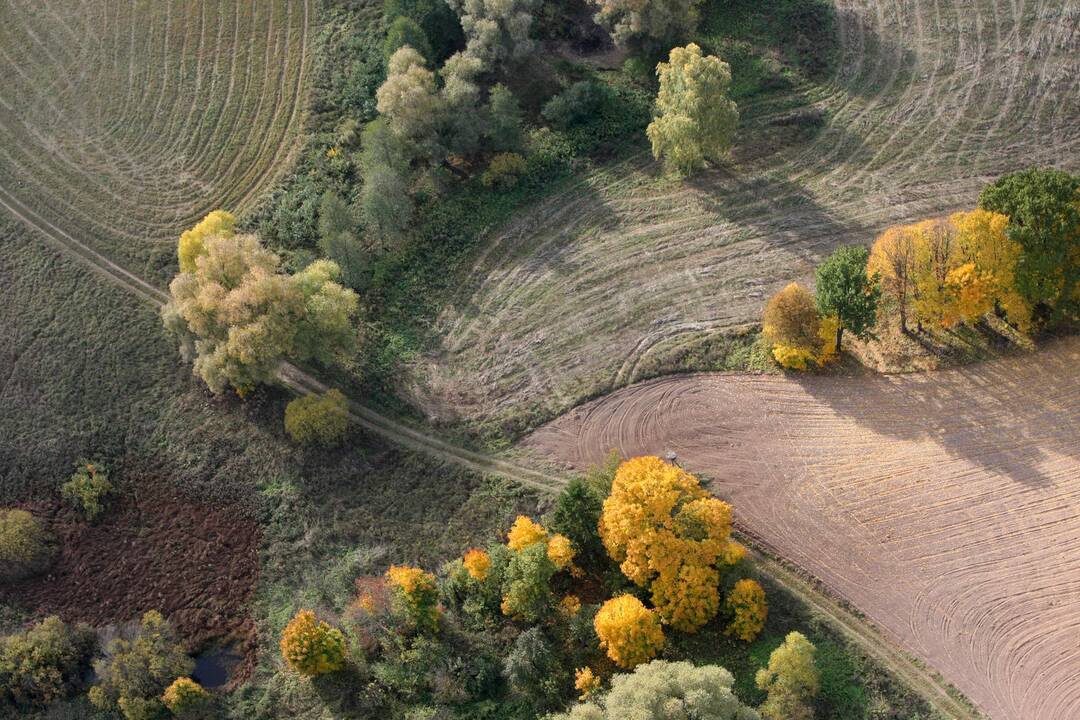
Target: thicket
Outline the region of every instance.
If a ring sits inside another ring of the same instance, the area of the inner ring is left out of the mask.
[[[78,464],[75,472],[68,481],[61,486],[61,497],[82,515],[89,522],[94,522],[105,510],[105,499],[112,491],[112,485],[108,479],[108,472],[101,464],[84,461]]]
[[[42,572],[51,564],[55,557],[57,550],[54,539],[39,519],[29,512],[21,509],[0,509],[0,580],[7,582],[14,582]]]
[[[56,616],[46,618],[26,631],[0,638],[0,709],[6,706],[19,708],[44,707],[74,694],[80,689],[83,676],[97,643],[95,633],[86,625],[67,625]]]

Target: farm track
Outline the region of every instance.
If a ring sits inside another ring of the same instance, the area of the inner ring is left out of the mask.
[[[914,0],[900,4],[871,0],[839,0],[839,58],[834,77],[817,85],[804,83],[793,94],[747,105],[734,162],[681,184],[663,180],[647,152],[599,170],[497,231],[472,263],[469,279],[435,323],[440,346],[415,371],[421,404],[439,417],[456,414],[468,422],[516,424],[523,406],[534,416],[551,418],[590,397],[633,382],[706,335],[738,331],[756,323],[767,295],[792,280],[810,282],[815,265],[839,243],[867,243],[886,226],[974,206],[980,187],[998,174],[1037,163],[1080,170],[1080,0]],[[821,108],[827,125],[810,141],[774,141],[769,122],[791,105]]]
[[[1070,720],[1080,716],[1080,649],[1075,642],[1080,624],[1080,377],[1080,337],[1052,341],[1037,357],[1010,357],[960,369],[915,375],[799,378],[705,374],[673,377],[637,384],[577,408],[523,440],[526,447],[579,468],[601,460],[614,447],[626,456],[677,452],[681,464],[712,479],[712,490],[735,505],[738,526],[770,551],[808,572],[883,628],[892,640],[927,662],[996,720]]]

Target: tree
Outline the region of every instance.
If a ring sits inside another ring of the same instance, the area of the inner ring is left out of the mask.
[[[659,618],[655,612],[647,608],[634,596],[625,594],[604,602],[594,620],[594,627],[602,649],[606,650],[608,657],[620,667],[629,669],[649,660],[663,648],[665,641]]]
[[[508,534],[508,547],[514,551],[519,552],[534,544],[548,542],[548,533],[540,524],[523,515],[518,515]]]
[[[209,716],[212,697],[208,691],[192,679],[184,677],[176,679],[163,693],[162,701],[165,706],[174,716],[183,720],[201,720]]]
[[[424,57],[412,47],[405,46],[396,50],[389,59],[387,77],[376,93],[378,111],[385,120],[387,127],[403,142],[415,147],[414,156],[432,156],[438,155],[438,141],[437,128],[444,115],[444,102],[437,90],[434,72],[427,69]]]
[[[740,579],[735,585],[728,597],[726,603],[729,610],[733,615],[733,620],[725,630],[725,634],[733,635],[745,642],[751,642],[758,636],[764,627],[768,612],[765,593],[760,584],[751,579]]]
[[[300,610],[284,629],[279,645],[282,656],[291,669],[304,676],[317,676],[335,672],[344,666],[346,653],[344,635],[337,629],[322,621],[318,621],[314,613],[309,610]]]
[[[608,30],[617,44],[621,46],[636,46],[647,51],[652,51],[675,45],[690,35],[697,26],[699,0],[592,0],[599,9],[595,17],[596,22]]]
[[[489,574],[492,564],[489,554],[483,550],[478,548],[471,548],[463,555],[463,565],[471,578],[481,583]]]
[[[176,678],[189,676],[195,666],[177,640],[170,624],[156,611],[148,611],[143,618],[132,639],[118,638],[109,643],[105,650],[105,656],[93,664],[98,679],[89,692],[89,699],[95,707],[108,711],[118,711],[128,720],[139,720],[160,715],[164,708],[162,700],[163,692]]]
[[[391,592],[391,607],[398,616],[404,618],[412,628],[421,633],[435,632],[438,628],[439,617],[438,600],[438,589],[434,575],[419,568],[407,566],[392,566],[385,573]]]
[[[507,65],[516,65],[534,53],[537,45],[530,37],[532,21],[538,5],[537,0],[449,0],[448,4],[458,14],[466,39],[466,53],[478,59],[486,72],[501,73]]]
[[[194,356],[194,370],[214,392],[221,393],[228,384],[243,393],[272,378],[287,357],[302,362],[310,360],[325,364],[354,347],[357,336],[352,322],[359,308],[357,295],[336,283],[340,270],[334,262],[320,259],[292,277],[281,272],[279,256],[263,248],[254,235],[208,238],[193,273],[181,272],[170,283],[171,298],[161,312],[165,328],[180,339],[182,352],[187,357]]]
[[[556,566],[548,556],[546,542],[535,542],[523,548],[515,553],[508,564],[503,582],[503,594],[501,609],[503,614],[516,620],[535,623],[548,615],[554,603],[554,598],[550,588],[550,580],[557,570]]]
[[[528,700],[533,707],[542,709],[559,703],[564,688],[568,680],[568,674],[539,627],[532,627],[520,634],[515,640],[503,663],[503,673],[513,690]]]
[[[367,260],[367,251],[357,236],[358,224],[352,208],[341,196],[332,191],[327,191],[323,196],[320,204],[318,225],[319,247],[324,256],[338,264],[341,269],[344,284],[353,288],[361,287],[366,278],[364,272]]]
[[[876,323],[876,309],[881,290],[879,280],[876,276],[868,276],[866,270],[869,253],[866,248],[857,246],[839,248],[817,269],[816,284],[816,300],[819,313],[824,316],[835,316],[839,321],[836,332],[836,351],[841,352],[844,329],[849,330],[862,339],[867,337]]]
[[[790,283],[771,297],[766,305],[763,320],[763,331],[765,335],[774,346],[774,355],[785,367],[798,366],[799,362],[790,360],[790,353],[794,351],[810,359],[817,359],[820,342],[820,334],[821,322],[816,308],[813,293],[796,283]]]
[[[547,557],[554,565],[559,570],[566,570],[572,568],[574,559],[576,554],[570,540],[566,537],[559,534],[555,534],[549,539],[546,550]]]
[[[598,527],[603,505],[603,498],[584,478],[576,477],[570,481],[558,496],[550,525],[553,530],[569,538],[582,562],[591,567],[598,567],[603,557],[604,547],[599,534]]]
[[[0,638],[0,707],[11,705],[18,707],[45,707],[73,693],[76,689],[96,645],[95,631],[85,625],[67,625],[57,617],[51,615],[24,632]]]
[[[664,622],[680,630],[692,632],[704,625],[719,609],[718,581],[720,568],[736,563],[746,550],[731,540],[731,506],[709,495],[694,476],[655,457],[639,457],[624,462],[617,471],[610,496],[604,501],[599,527],[601,538],[612,559],[619,563],[624,575],[636,584],[651,589],[653,602]]]
[[[1018,244],[1022,250],[1016,269],[1016,287],[1031,305],[1038,308],[1041,315],[1053,321],[1068,317],[1080,317],[1080,176],[1057,170],[1033,168],[1003,176],[982,191],[979,200],[980,208],[1005,215],[1009,218],[1007,232],[1009,239]]]
[[[71,476],[70,480],[61,486],[61,496],[67,503],[73,507],[89,522],[94,522],[104,510],[104,499],[112,490],[112,486],[108,479],[108,472],[98,464],[83,461],[78,464],[76,472]]]
[[[687,661],[675,662],[656,660],[639,666],[631,673],[614,675],[610,691],[597,701],[580,704],[566,714],[554,716],[550,720],[682,720],[690,718],[697,720],[759,720],[757,712],[741,703],[732,691],[734,679],[730,672],[720,666],[708,665],[697,667]]]
[[[894,303],[899,313],[901,330],[907,332],[908,309],[911,304],[915,290],[915,265],[917,242],[917,234],[913,232],[910,226],[891,227],[877,238],[871,250],[867,265],[867,272],[871,277],[875,275],[880,276],[883,295]]]
[[[1024,332],[1030,327],[1032,309],[1029,303],[1017,289],[1016,272],[1023,248],[1007,236],[1008,218],[1004,215],[977,208],[968,212],[957,212],[949,217],[948,222],[953,227],[962,258],[965,262],[973,265],[980,278],[988,285],[986,289],[996,312],[1005,316]],[[960,291],[962,297],[966,289],[962,284]],[[970,315],[970,311],[962,314]]]
[[[384,56],[389,60],[397,50],[405,46],[413,47],[424,59],[433,60],[434,55],[428,38],[419,24],[409,17],[403,16],[398,16],[390,23],[383,47]]]
[[[497,84],[492,89],[489,95],[489,108],[491,119],[491,124],[489,142],[489,150],[496,152],[516,152],[522,149],[524,141],[522,129],[522,122],[523,114],[520,104],[511,90],[502,84]]]
[[[669,62],[657,65],[660,87],[656,102],[657,116],[646,130],[655,159],[663,158],[668,168],[687,175],[704,166],[706,160],[719,161],[731,147],[738,120],[738,106],[727,95],[731,80],[730,67],[717,56],[703,56],[699,46],[693,43],[683,47],[671,49]]]
[[[809,720],[814,717],[813,700],[819,691],[820,677],[814,663],[815,648],[800,632],[791,632],[786,636],[784,643],[771,654],[767,668],[758,670],[755,680],[758,688],[768,693],[767,700],[759,709],[763,720]]]
[[[433,54],[425,55],[435,63],[441,62],[465,42],[459,20],[444,0],[384,0],[384,15],[391,26],[397,17],[405,17],[416,23],[423,31],[425,36],[432,46]]]
[[[0,509],[0,580],[7,582],[14,582],[44,571],[54,560],[56,553],[55,540],[36,517],[27,511],[19,509]]]
[[[294,441],[304,445],[317,444],[326,447],[332,447],[340,444],[346,433],[348,422],[348,411],[345,397],[339,390],[331,389],[320,395],[309,395],[290,401],[286,407],[284,421],[285,430]]]
[[[204,254],[206,239],[212,237],[232,237],[235,233],[235,217],[230,213],[220,210],[214,210],[192,228],[182,233],[179,240],[177,252],[180,272],[195,272],[195,259]]]
[[[959,264],[958,246],[952,226],[943,219],[933,219],[920,222],[911,227],[918,237],[915,256],[916,288],[915,311],[920,321],[945,326],[954,323],[955,298],[948,282],[950,272]]]

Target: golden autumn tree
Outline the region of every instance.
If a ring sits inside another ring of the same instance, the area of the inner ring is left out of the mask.
[[[421,568],[406,566],[392,566],[386,572],[386,578],[391,591],[391,607],[398,615],[407,619],[419,632],[431,632],[437,629],[439,617],[438,598],[438,589],[435,577]]]
[[[955,302],[953,289],[948,283],[949,274],[959,263],[959,247],[953,227],[945,220],[940,218],[923,221],[910,227],[917,236],[915,267],[916,271],[916,290],[915,311],[919,321],[940,325],[947,324],[946,319],[955,316],[951,306]]]
[[[948,219],[955,232],[960,255],[964,263],[973,265],[971,271],[964,271],[963,276],[954,276],[953,283],[957,289],[963,315],[972,318],[974,312],[989,303],[990,309],[1001,312],[1011,322],[1024,332],[1030,328],[1032,313],[1031,306],[1018,289],[1016,279],[1017,267],[1023,252],[1022,247],[1007,235],[1009,220],[1005,215],[981,209],[954,213]]]
[[[822,345],[821,322],[812,292],[797,283],[790,283],[771,297],[766,304],[763,319],[763,333],[773,345],[773,356],[783,367],[804,370],[810,360],[816,362],[820,359],[819,351]]]
[[[182,233],[179,240],[177,250],[180,272],[193,273],[196,269],[195,259],[199,256],[204,254],[207,239],[213,237],[231,238],[235,233],[235,216],[223,210],[215,210],[207,215],[204,219],[190,229]]]
[[[483,550],[478,548],[471,548],[463,555],[463,564],[470,577],[476,581],[481,582],[486,579],[490,571],[492,563],[489,554]]]
[[[664,622],[679,630],[693,632],[709,621],[719,609],[718,583],[720,569],[741,559],[745,550],[731,539],[731,506],[709,495],[694,476],[656,457],[639,457],[624,462],[616,473],[611,493],[604,503],[599,530],[606,549],[627,577],[636,584],[651,589],[653,603]]]
[[[523,515],[518,515],[508,534],[508,547],[513,551],[518,552],[534,544],[548,541],[548,533],[540,524]]]
[[[594,620],[594,628],[600,641],[600,647],[606,651],[609,658],[622,668],[630,669],[653,658],[663,648],[665,640],[658,615],[631,595],[623,595],[607,601],[602,605]]]
[[[280,651],[290,668],[302,675],[309,676],[318,676],[339,670],[343,667],[345,660],[345,639],[341,631],[324,622],[318,620],[311,610],[300,610],[284,629],[280,642]]]
[[[736,584],[728,596],[726,603],[728,608],[733,614],[733,619],[724,632],[746,642],[750,642],[755,639],[764,627],[768,612],[765,593],[760,584],[751,579],[741,579]]]
[[[893,303],[899,315],[901,331],[907,332],[908,311],[915,295],[915,263],[918,240],[917,236],[910,226],[896,226],[888,229],[879,235],[871,249],[867,265],[867,272],[870,276],[876,273],[880,278],[883,296]]]

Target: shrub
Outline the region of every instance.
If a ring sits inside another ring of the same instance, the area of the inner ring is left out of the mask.
[[[694,476],[655,457],[639,457],[624,462],[617,471],[610,496],[604,501],[600,524],[601,537],[612,559],[619,563],[624,574],[637,585],[651,589],[653,602],[665,622],[680,630],[693,632],[710,619],[719,608],[718,584],[720,567],[732,564],[742,557],[743,548],[731,540],[731,506],[707,494]]]
[[[207,716],[212,700],[210,693],[198,683],[186,676],[175,680],[163,693],[162,701],[166,708],[175,716],[184,720],[201,720]]]
[[[549,613],[554,601],[549,582],[557,569],[548,557],[546,543],[534,542],[516,553],[510,560],[504,581],[501,608],[503,614],[517,620],[534,623],[539,621]]]
[[[549,100],[544,106],[541,115],[553,127],[560,130],[566,130],[576,125],[588,122],[599,113],[602,107],[611,100],[613,90],[605,83],[592,79],[577,81],[567,89]]]
[[[317,619],[313,611],[300,610],[284,629],[280,642],[280,651],[290,668],[302,675],[313,677],[331,673],[341,669],[345,662],[345,640],[341,631]]]
[[[620,667],[632,668],[654,657],[663,647],[665,641],[659,618],[655,612],[647,608],[636,598],[631,595],[622,595],[604,603],[595,617],[594,626],[602,649],[606,650],[608,657]]]
[[[306,445],[318,444],[327,447],[338,445],[344,437],[348,426],[348,414],[346,398],[339,390],[332,389],[320,395],[309,395],[290,401],[286,407],[284,421],[285,430],[294,441]]]
[[[517,553],[536,543],[546,543],[548,539],[547,531],[538,523],[523,515],[518,515],[508,534],[508,547]]]
[[[820,676],[814,663],[815,647],[800,632],[792,632],[787,635],[783,644],[770,654],[768,667],[758,670],[755,681],[758,688],[767,692],[767,701],[759,708],[763,720],[810,720],[814,716],[813,701],[819,690]]]
[[[603,505],[603,497],[584,479],[579,477],[572,480],[559,494],[550,525],[554,531],[569,538],[581,561],[590,567],[598,567],[603,557],[604,548],[600,537],[598,527]]]
[[[108,479],[108,475],[105,469],[96,464],[88,462],[81,462],[69,481],[61,485],[61,495],[64,500],[82,514],[88,521],[93,522],[104,510],[103,499],[112,491],[112,486]]]
[[[579,692],[578,701],[585,701],[594,693],[600,689],[602,683],[600,678],[595,675],[591,668],[587,667],[576,669],[574,687]]]
[[[144,615],[133,639],[117,638],[105,647],[105,656],[94,664],[98,682],[90,689],[89,698],[97,708],[108,711],[118,711],[128,720],[137,720],[159,716],[164,708],[161,698],[166,687],[177,678],[189,676],[195,665],[177,641],[170,625],[157,611],[149,611]]]
[[[421,28],[433,47],[434,54],[425,56],[436,63],[441,62],[464,42],[463,33],[459,20],[444,0],[384,0],[383,12],[388,22],[393,22],[395,18],[403,16],[412,20]]]
[[[773,346],[772,353],[773,357],[779,365],[787,369],[791,369],[800,371],[804,371],[808,368],[810,363],[816,362],[817,356],[812,349],[779,344]]]
[[[741,579],[735,585],[727,599],[727,608],[734,614],[734,618],[726,629],[725,634],[733,635],[745,642],[751,642],[756,638],[763,628],[767,617],[768,610],[764,591],[760,584],[751,579]]]
[[[438,589],[434,575],[419,568],[404,566],[393,566],[386,571],[386,577],[392,593],[392,605],[396,613],[405,618],[419,632],[433,632],[437,629],[439,617],[438,602]]]
[[[485,187],[496,187],[504,189],[511,188],[518,183],[518,178],[527,171],[527,161],[518,153],[508,152],[496,154],[491,160],[487,168],[480,178]]]
[[[0,509],[0,579],[7,581],[16,581],[44,571],[55,558],[56,548],[52,537],[36,517],[24,510],[14,509]]]
[[[54,616],[45,619],[25,632],[0,638],[0,705],[31,706],[43,707],[73,693],[96,645],[96,638],[92,629],[84,625],[70,626]]]
[[[613,677],[610,691],[598,701],[577,706],[569,714],[554,716],[550,720],[625,720],[632,718],[655,720],[673,720],[689,718],[696,720],[758,720],[757,712],[741,703],[732,691],[734,680],[730,672],[720,666],[710,665],[696,667],[689,662],[667,662],[658,660],[637,667],[633,673],[619,674]]]

